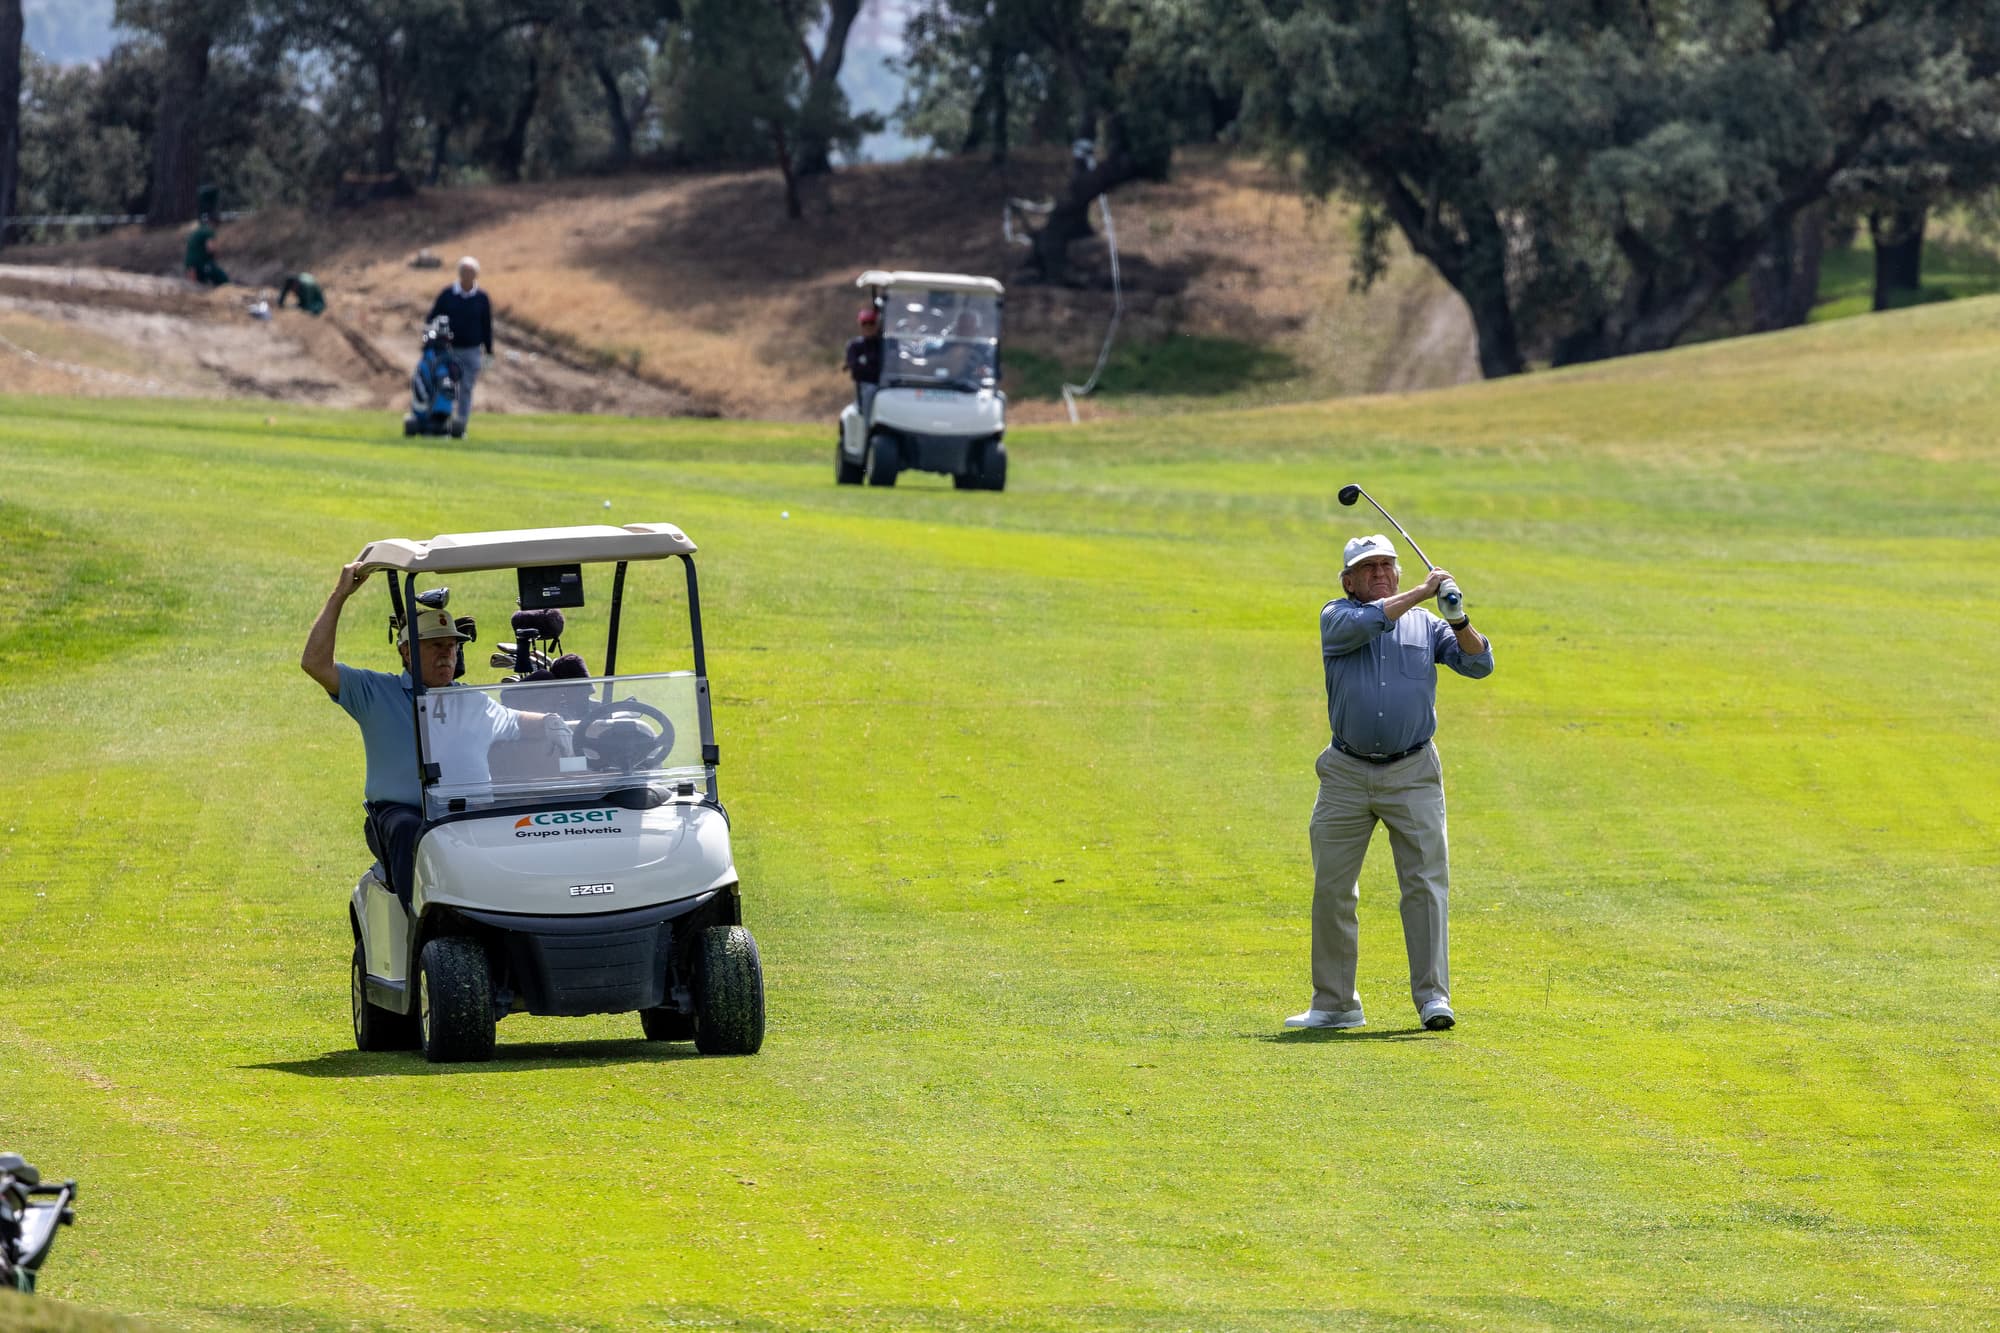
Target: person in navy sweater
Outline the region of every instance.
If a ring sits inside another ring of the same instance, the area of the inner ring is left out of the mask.
[[[426,322],[441,316],[448,319],[452,332],[453,353],[461,371],[454,413],[454,435],[461,434],[469,420],[474,389],[484,358],[493,351],[491,307],[487,295],[478,285],[480,266],[476,258],[468,255],[459,260],[457,282],[440,292],[426,318]]]

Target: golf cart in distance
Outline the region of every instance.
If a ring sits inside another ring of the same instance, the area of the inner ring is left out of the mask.
[[[856,279],[881,313],[882,364],[871,410],[864,416],[859,402],[848,404],[841,413],[835,472],[838,483],[892,486],[901,470],[921,470],[951,475],[958,489],[1005,490],[1007,459],[1004,443],[1005,395],[999,389],[1003,285],[990,277],[869,269]]]
[[[647,1039],[692,1041],[706,1054],[752,1054],[764,1033],[764,995],[758,949],[743,923],[728,820],[721,801],[692,542],[672,524],[632,524],[492,532],[370,542],[357,558],[364,569],[387,572],[393,625],[448,594],[417,591],[419,577],[513,569],[524,613],[584,605],[586,567],[612,564],[603,675],[427,688],[414,672],[411,737],[418,759],[423,814],[408,905],[393,892],[381,860],[359,879],[351,898],[351,1000],[355,1042],[362,1051],[420,1047],[431,1061],[490,1059],[498,1018],[513,1012],[554,1015],[638,1012]],[[619,631],[629,565],[673,558],[684,564],[693,670],[620,674]],[[511,650],[521,676],[532,666],[532,638],[518,631]]]

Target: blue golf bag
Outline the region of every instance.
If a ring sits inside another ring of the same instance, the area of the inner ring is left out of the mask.
[[[463,436],[463,423],[453,419],[461,371],[452,350],[451,330],[447,319],[439,315],[424,331],[419,361],[411,377],[412,403],[404,422],[404,435],[450,435],[455,438]]]

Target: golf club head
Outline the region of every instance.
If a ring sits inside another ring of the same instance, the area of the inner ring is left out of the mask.
[[[1337,497],[1340,503],[1345,506],[1353,506],[1360,497],[1361,489],[1357,484],[1349,484],[1342,487],[1338,492]]]

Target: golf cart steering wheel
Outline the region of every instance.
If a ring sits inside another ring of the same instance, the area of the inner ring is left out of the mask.
[[[578,749],[624,773],[652,766],[672,751],[675,739],[674,725],[660,709],[635,699],[601,701],[585,708],[578,721],[576,731]]]

